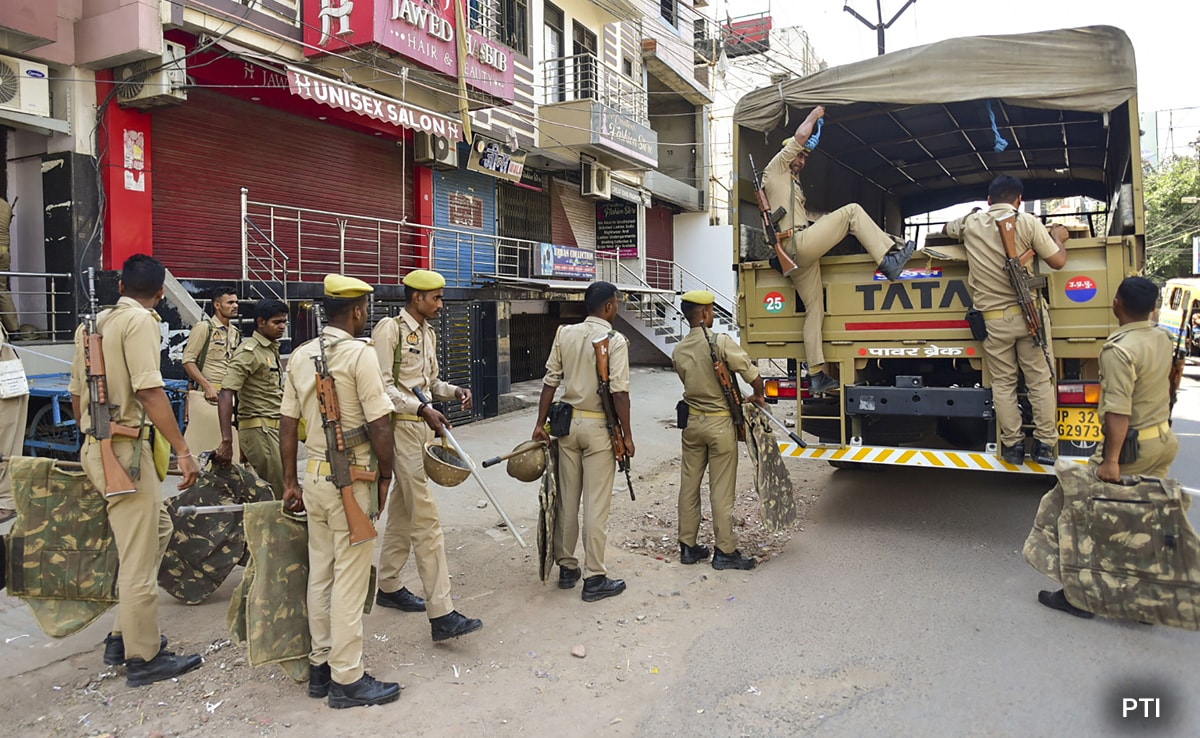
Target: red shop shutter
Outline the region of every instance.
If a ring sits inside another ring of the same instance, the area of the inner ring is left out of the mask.
[[[248,187],[250,200],[375,218],[402,219],[412,213],[413,188],[410,144],[402,148],[394,140],[362,134],[207,91],[192,90],[186,105],[154,111],[152,130],[154,221],[154,252],[178,277],[241,279],[240,188]],[[394,257],[380,267],[392,270]]]
[[[672,262],[674,258],[673,237],[673,211],[668,208],[653,207],[645,209],[646,223],[646,256],[651,259],[656,259]],[[655,267],[647,269],[653,287],[665,289],[672,289],[669,276],[670,271]]]

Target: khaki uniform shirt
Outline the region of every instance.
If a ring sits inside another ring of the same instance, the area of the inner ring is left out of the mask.
[[[1099,410],[1102,415],[1110,412],[1129,416],[1131,428],[1141,429],[1155,426],[1168,420],[1170,411],[1170,397],[1169,376],[1173,360],[1173,345],[1169,332],[1146,321],[1125,324],[1112,333],[1099,354],[1101,393]]]
[[[786,144],[771,160],[763,171],[763,188],[773,212],[782,206],[786,208],[786,214],[779,222],[779,227],[782,232],[792,228],[802,229],[808,226],[810,218],[805,206],[805,197],[802,186],[791,174],[790,164],[804,148],[792,135],[788,138]]]
[[[426,322],[419,324],[407,310],[402,310],[399,315],[377,323],[372,333],[372,339],[379,366],[382,370],[386,391],[396,413],[416,416],[420,404],[410,387],[419,386],[431,400],[451,400],[455,398],[456,386],[440,380],[435,330]],[[399,366],[395,363],[397,347],[402,351]]]
[[[580,410],[595,412],[604,412],[598,392],[599,384],[593,340],[612,334],[609,344],[609,369],[610,389],[612,393],[629,392],[629,380],[628,341],[621,333],[615,332],[609,322],[591,315],[581,323],[559,327],[546,364],[545,385],[564,388],[561,400]]]
[[[239,419],[260,418],[279,419],[283,394],[283,378],[280,359],[280,344],[265,337],[256,330],[249,340],[241,343],[231,359],[221,388],[237,392]]]
[[[6,200],[0,199],[0,250],[8,250],[11,244],[10,229],[13,212],[10,204]]]
[[[1004,269],[1007,257],[996,222],[997,218],[1016,211],[1012,204],[1000,203],[991,206],[988,210],[972,213],[949,222],[945,227],[945,233],[964,242],[969,268],[967,284],[975,307],[981,311],[1002,310],[1018,303],[1017,295]],[[1031,214],[1020,211],[1017,215],[1015,240],[1017,257],[1032,248],[1036,254],[1044,259],[1054,256],[1059,249],[1043,224]]]
[[[684,398],[689,407],[699,412],[711,413],[725,411],[730,409],[716,377],[705,327],[697,326],[676,346],[672,358],[675,370],[684,384]],[[759,372],[741,346],[726,334],[715,333],[708,329],[707,334],[715,340],[717,357],[724,361],[731,375],[739,373],[749,384],[758,379]]]
[[[392,413],[392,405],[384,390],[383,378],[369,339],[356,339],[346,332],[333,326],[323,328],[330,373],[334,379],[340,410],[343,429],[357,428]],[[309,429],[305,443],[310,456],[324,459],[326,444],[317,392],[317,377],[314,358],[320,356],[319,339],[312,339],[292,352],[285,381],[281,415],[305,420]],[[366,465],[370,462],[368,444],[363,443],[354,463]]]
[[[110,403],[117,406],[111,422],[135,428],[150,424],[136,395],[137,391],[165,386],[159,365],[162,337],[160,316],[129,297],[121,297],[116,306],[101,312],[97,320],[97,331],[103,338],[103,352]],[[91,428],[90,399],[85,361],[84,326],[80,325],[75,334],[75,349],[68,392],[81,398],[82,417],[78,428],[84,431]]]
[[[215,385],[222,385],[231,358],[235,350],[241,342],[241,335],[235,327],[223,325],[216,317],[209,317],[195,325],[190,334],[182,356],[182,364],[195,363],[201,368],[202,375]],[[207,352],[201,367],[200,354],[211,330],[212,339],[208,341]]]

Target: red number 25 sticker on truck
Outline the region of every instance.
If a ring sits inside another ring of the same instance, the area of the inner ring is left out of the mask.
[[[785,299],[783,295],[776,291],[768,293],[764,298],[763,304],[766,311],[773,314],[782,312],[785,306]]]

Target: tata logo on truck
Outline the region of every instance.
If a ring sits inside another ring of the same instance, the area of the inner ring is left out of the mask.
[[[861,284],[855,286],[855,290],[862,295],[862,310],[867,311],[885,311],[895,309],[909,310],[918,309],[949,309],[958,306],[965,309],[971,306],[971,301],[964,281],[955,279],[944,283],[939,280],[926,281],[922,280]]]

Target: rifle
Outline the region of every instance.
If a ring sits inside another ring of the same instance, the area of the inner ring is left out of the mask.
[[[597,391],[600,397],[608,432],[619,471],[624,472],[632,501],[636,501],[630,474],[631,464],[624,441],[623,425],[616,411],[610,387],[609,370],[609,347],[611,333],[593,340],[599,384]]]
[[[739,387],[730,374],[724,361],[718,357],[715,348],[715,342],[710,335],[707,328],[702,326],[710,350],[710,354],[717,380],[731,413],[739,442],[746,442],[746,424],[742,405],[743,399]]]
[[[136,439],[141,436],[141,429],[114,423],[111,416],[120,408],[110,403],[103,350],[103,337],[99,334],[97,322],[99,310],[94,281],[95,268],[88,268],[89,311],[84,317],[84,354],[89,396],[89,413],[92,425],[84,432],[97,440],[100,446],[105,485],[104,496],[109,498],[136,492],[135,480],[119,461],[113,448],[112,435]]]
[[[761,213],[764,243],[774,248],[780,272],[786,277],[793,273],[798,267],[794,260],[787,253],[782,244],[786,240],[792,236],[794,228],[781,232],[779,228],[779,222],[786,214],[786,208],[782,206],[772,212],[771,207],[764,189],[760,172],[756,169],[752,155],[749,156],[756,199]]]
[[[325,478],[339,488],[348,523],[350,543],[356,545],[377,538],[377,532],[371,518],[364,512],[354,496],[353,485],[355,481],[375,482],[378,477],[378,472],[359,469],[352,467],[346,447],[339,402],[334,378],[329,370],[326,342],[318,312],[317,326],[319,354],[313,357],[317,375],[317,391],[323,428],[326,440],[326,457],[331,473]],[[383,510],[386,504],[387,490],[380,485],[377,492],[379,499],[379,509]]]
[[[996,222],[1006,254],[1004,269],[1015,292],[1027,330],[1037,347],[1041,349],[1046,360],[1052,379],[1056,373],[1050,357],[1040,310],[1032,291],[1042,289],[1047,284],[1044,276],[1034,277],[1026,270],[1022,259],[1016,255],[1015,230],[1017,212],[997,218]],[[1022,255],[1032,257],[1032,250]]]

